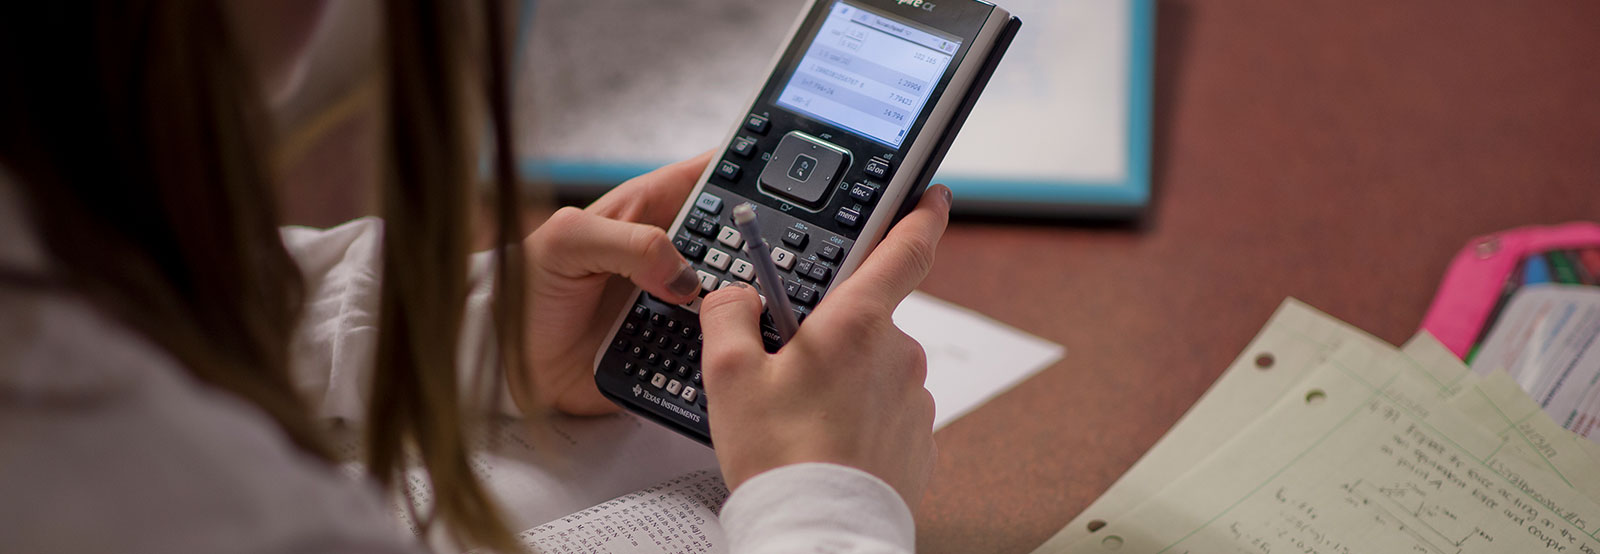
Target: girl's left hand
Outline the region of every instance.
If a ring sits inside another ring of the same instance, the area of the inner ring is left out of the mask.
[[[709,161],[711,151],[689,160],[675,163],[623,183],[586,208],[562,207],[522,242],[527,258],[526,364],[524,374],[506,376],[513,397],[524,414],[550,407],[579,416],[616,412],[619,408],[600,394],[592,378],[594,357],[634,285],[666,301],[686,303],[699,295],[698,275],[678,252],[663,228],[672,222]]]

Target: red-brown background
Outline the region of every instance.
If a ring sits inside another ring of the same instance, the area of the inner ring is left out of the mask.
[[[1450,257],[1472,236],[1521,225],[1600,219],[1600,3],[1583,1],[1280,1],[1158,2],[1154,165],[1155,203],[1141,228],[960,220],[948,231],[924,290],[1067,346],[1067,358],[938,433],[941,460],[918,517],[920,550],[931,553],[1030,551],[1086,507],[1167,430],[1216,378],[1285,296],[1294,296],[1394,343],[1413,334]]]

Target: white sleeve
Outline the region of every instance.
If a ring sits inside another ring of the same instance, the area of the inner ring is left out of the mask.
[[[383,220],[372,217],[357,219],[327,230],[288,226],[280,232],[286,247],[300,268],[307,288],[303,312],[290,346],[290,372],[294,385],[318,417],[343,420],[359,426],[365,414],[375,355],[381,289]],[[466,303],[457,359],[461,391],[473,391],[476,384],[504,379],[494,356],[496,345],[492,323],[493,255],[486,252],[471,256]],[[504,385],[498,388],[503,392],[495,401],[495,411],[512,415],[519,414]]]
[[[748,480],[734,491],[724,506],[720,518],[734,554],[797,554],[801,553],[854,554],[907,554],[915,551],[915,531],[911,513],[897,492],[883,481],[861,470],[835,464],[808,463],[787,466],[765,472]]]

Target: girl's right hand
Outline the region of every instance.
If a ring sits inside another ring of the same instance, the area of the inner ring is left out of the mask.
[[[947,222],[951,198],[949,189],[937,184],[926,192],[915,210],[896,225],[853,275],[833,289],[796,334],[777,354],[766,354],[758,328],[762,305],[753,287],[727,287],[706,297],[701,310],[705,352],[702,366],[712,438],[729,490],[764,471],[802,462],[826,462],[859,468],[889,483],[913,509],[919,504],[935,455],[932,427],[935,403],[925,387],[926,359],[920,344],[894,326],[891,316],[897,305],[920,283],[932,266],[935,248]]]

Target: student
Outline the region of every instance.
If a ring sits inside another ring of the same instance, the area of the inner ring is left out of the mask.
[[[0,215],[0,552],[410,552],[424,547],[397,533],[377,491],[395,485],[407,451],[424,461],[436,495],[422,519],[465,544],[514,551],[512,532],[468,467],[463,438],[490,408],[536,417],[550,408],[583,415],[616,410],[593,387],[590,362],[613,310],[618,275],[667,300],[692,299],[691,273],[663,232],[709,158],[702,156],[629,181],[586,209],[565,208],[523,240],[516,227],[502,48],[495,3],[392,1],[382,4],[386,74],[383,219],[362,219],[327,231],[277,230],[271,143],[263,124],[270,100],[288,97],[308,38],[323,9],[319,2],[130,0],[119,2],[9,2],[0,11]],[[749,286],[714,292],[703,303],[704,371],[717,457],[732,494],[721,514],[734,552],[909,552],[915,547],[911,516],[932,466],[932,409],[921,348],[892,325],[891,310],[925,275],[948,215],[949,190],[935,186],[850,279],[836,288],[781,353],[767,355],[758,336],[759,298]],[[487,160],[503,205],[491,222],[506,246],[470,258],[466,252],[473,175]],[[369,481],[340,474],[320,434],[330,417],[364,428]]]

